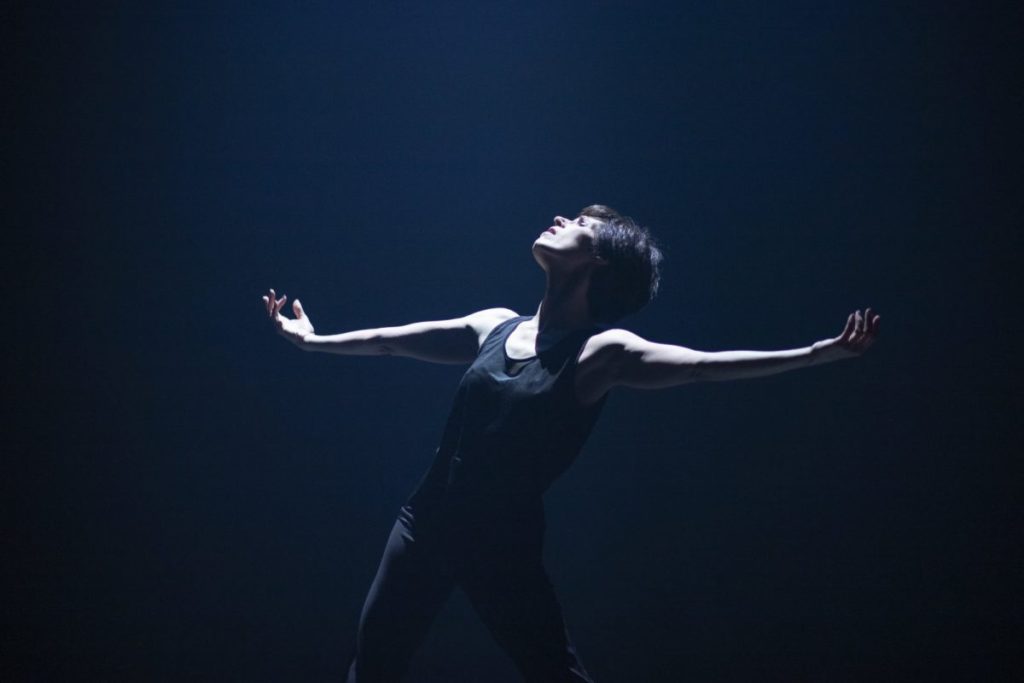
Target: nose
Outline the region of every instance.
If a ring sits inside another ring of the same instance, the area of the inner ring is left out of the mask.
[[[561,216],[555,216],[554,219],[554,223],[560,227],[564,227],[564,225],[567,221],[567,219]]]

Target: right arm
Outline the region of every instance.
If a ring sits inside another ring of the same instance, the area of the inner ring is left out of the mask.
[[[399,356],[439,363],[469,364],[476,358],[480,345],[497,324],[517,314],[506,308],[485,309],[463,317],[445,320],[418,322],[400,326],[374,328],[329,335],[317,335],[298,300],[293,301],[294,320],[283,316],[280,311],[287,299],[284,295],[278,300],[272,288],[267,296],[263,297],[267,312],[279,333],[301,349],[346,355]]]

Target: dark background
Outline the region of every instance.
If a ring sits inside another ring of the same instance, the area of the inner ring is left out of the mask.
[[[549,493],[548,565],[583,660],[599,681],[738,681],[1011,680],[1021,621],[1020,309],[1012,292],[1021,243],[1018,163],[1020,13],[972,3],[734,3],[685,9],[669,3],[248,3],[243,7],[197,3],[12,4],[4,12],[5,136],[6,388],[3,678],[7,680],[341,680],[360,608],[396,511],[431,459],[461,368],[413,362],[301,353],[271,332],[259,298],[268,287],[301,299],[320,333],[455,316],[495,305],[533,313],[544,284],[528,248],[553,217],[605,202],[651,226],[666,250],[662,293],[653,306],[623,324],[648,338],[709,350],[802,346],[839,332],[849,311],[871,305],[883,315],[881,340],[861,359],[770,378],[651,392],[616,391],[579,462]],[[440,617],[413,665],[412,681],[514,681],[515,671],[458,594]]]

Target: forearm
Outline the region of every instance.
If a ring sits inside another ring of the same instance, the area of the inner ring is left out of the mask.
[[[775,351],[751,351],[745,350],[710,352],[701,352],[693,365],[691,377],[692,381],[724,381],[753,378],[771,375],[820,364],[836,359],[823,353],[827,341],[822,341],[805,347]]]
[[[380,329],[366,329],[329,335],[307,334],[298,345],[302,350],[322,352],[344,355],[393,355],[394,351],[382,342]]]
[[[312,334],[306,336],[300,345],[302,349],[346,355],[379,356],[398,356],[439,363],[465,363],[474,360],[478,348],[477,335],[464,318],[414,323],[400,326],[375,328],[324,336]]]

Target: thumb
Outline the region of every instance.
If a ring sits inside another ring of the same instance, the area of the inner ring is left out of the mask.
[[[296,316],[296,317],[300,318],[304,317],[304,313],[300,301],[297,299],[293,301],[293,310]]]

